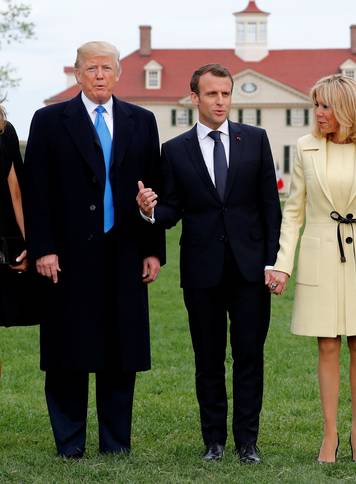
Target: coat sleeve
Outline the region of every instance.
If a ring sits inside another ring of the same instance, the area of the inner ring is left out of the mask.
[[[25,228],[28,247],[28,254],[31,259],[35,260],[45,255],[57,253],[55,235],[52,224],[53,220],[51,210],[51,201],[50,172],[51,154],[48,145],[49,138],[50,140],[48,123],[44,118],[43,112],[37,111],[34,116],[31,124],[29,136],[25,154],[24,177],[24,202]]]
[[[156,121],[153,115],[152,116],[150,122],[151,153],[146,161],[144,181],[145,186],[150,186],[158,195],[161,191],[161,184],[162,178],[160,172],[160,166],[159,162],[160,158],[159,139]],[[143,220],[140,215],[140,223],[144,233],[143,236],[144,243],[143,248],[143,253],[144,257],[155,256],[159,258],[161,265],[164,265],[166,261],[166,254],[165,231],[163,227],[156,224],[150,224]]]
[[[306,194],[306,187],[303,168],[300,143],[298,140],[297,151],[297,157],[294,163],[294,167],[291,182],[289,195],[284,207],[279,245],[280,245],[276,263],[274,269],[285,272],[291,276],[293,270],[296,247],[299,239],[300,230],[304,223],[305,216]]]
[[[275,262],[279,246],[278,241],[280,232],[281,218],[281,211],[276,179],[274,164],[269,142],[266,132],[263,130],[261,150],[262,166],[260,181],[260,200],[264,221],[264,230],[266,242],[265,255],[265,265],[272,266]]]
[[[178,193],[173,168],[168,149],[166,144],[162,144],[161,161],[161,197],[159,197],[158,204],[155,209],[155,215],[156,223],[168,229],[176,225],[181,218],[182,218],[183,212]]]

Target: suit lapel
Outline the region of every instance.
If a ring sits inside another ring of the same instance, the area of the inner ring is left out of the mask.
[[[230,145],[229,158],[229,167],[228,171],[226,187],[225,192],[225,200],[227,199],[232,188],[236,175],[238,167],[240,163],[243,158],[244,147],[246,142],[243,135],[240,125],[233,123],[229,121],[229,141]]]
[[[216,199],[220,201],[218,193],[212,181],[202,154],[199,143],[197,133],[196,125],[185,135],[185,142],[186,146],[189,156],[190,160],[198,174],[206,185],[209,190]]]
[[[103,190],[105,186],[105,167],[104,163],[99,163],[98,160],[102,155],[100,143],[96,135],[93,125],[79,94],[73,100],[69,101],[63,113],[63,122],[69,134],[77,148],[97,178]]]
[[[117,99],[118,98],[113,97],[113,114],[114,122],[113,145],[112,163],[120,165],[123,161],[128,146],[132,139],[134,129],[134,125],[131,113],[125,104]]]

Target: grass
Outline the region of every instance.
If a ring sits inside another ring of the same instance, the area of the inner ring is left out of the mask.
[[[320,466],[315,461],[320,444],[322,424],[316,375],[316,341],[312,338],[297,337],[290,334],[289,329],[294,287],[293,279],[285,296],[273,299],[273,313],[265,354],[265,393],[259,440],[265,462],[259,466],[241,466],[233,453],[233,439],[230,431],[225,458],[221,463],[203,463],[200,457],[203,447],[200,434],[198,411],[194,388],[194,363],[186,315],[179,286],[178,253],[179,227],[168,233],[168,265],[163,269],[158,281],[151,288],[151,331],[153,368],[150,372],[139,374],[137,380],[132,440],[133,450],[129,457],[100,456],[97,451],[97,430],[93,382],[91,388],[87,450],[86,457],[78,462],[67,462],[56,457],[43,393],[43,374],[38,368],[38,327],[0,329],[0,358],[3,364],[3,373],[0,382],[0,483],[34,483],[38,484],[65,483],[188,483],[306,483],[311,484],[356,482],[356,468],[351,462],[347,440],[350,428],[351,416],[347,366],[348,358],[345,344],[342,353],[342,374],[339,421],[340,443],[338,464]],[[231,398],[231,356],[227,357],[228,392]]]

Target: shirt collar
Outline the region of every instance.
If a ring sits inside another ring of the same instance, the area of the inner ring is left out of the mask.
[[[203,124],[199,121],[197,123],[197,135],[200,140],[201,140],[207,137],[210,132],[213,131],[212,129]],[[226,119],[216,130],[228,136],[229,136],[229,129],[228,120]]]
[[[90,115],[95,114],[95,110],[98,105],[99,104],[95,103],[86,96],[82,90],[81,94],[81,98],[85,107]],[[112,118],[113,116],[113,100],[112,95],[107,102],[101,105],[105,108],[105,109],[110,117]]]

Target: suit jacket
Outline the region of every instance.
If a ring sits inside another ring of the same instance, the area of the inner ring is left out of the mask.
[[[182,219],[181,252],[181,286],[186,287],[211,287],[218,284],[222,277],[224,254],[224,243],[229,242],[241,273],[249,281],[259,281],[263,279],[265,265],[273,265],[277,253],[280,222],[281,215],[274,166],[267,136],[264,130],[250,126],[229,122],[230,148],[228,175],[224,200],[221,200],[207,170],[200,148],[195,127],[189,131],[163,144],[161,159],[163,178],[163,193],[162,202],[155,208],[155,216],[157,223],[169,228]]]
[[[325,138],[318,139],[311,135],[306,135],[298,140],[297,149],[298,156],[295,161],[289,196],[284,208],[279,251],[275,268],[290,274],[292,273],[296,249],[299,238],[299,232],[305,221],[305,228],[301,238],[296,279],[296,289],[292,322],[292,330],[295,334],[333,337],[337,336],[338,310],[338,296],[340,271],[346,271],[341,277],[345,278],[344,299],[339,300],[340,304],[345,304],[347,334],[356,334],[356,300],[355,296],[356,278],[353,244],[346,243],[346,237],[354,237],[351,225],[344,225],[341,230],[347,263],[341,263],[337,236],[337,223],[331,219],[330,213],[336,209],[330,190],[327,177],[327,150]],[[356,171],[352,183],[352,188],[343,215],[352,214],[356,219]]]
[[[153,114],[146,110],[113,98],[113,111],[114,123],[112,163],[110,173],[115,209],[115,225],[117,236],[116,253],[112,263],[115,267],[115,279],[110,319],[108,318],[103,281],[106,275],[103,227],[103,198],[105,182],[105,168],[102,150],[92,123],[79,95],[70,101],[41,109],[33,116],[25,157],[25,209],[29,256],[34,260],[47,254],[58,254],[61,271],[57,286],[48,280],[48,313],[41,325],[41,365],[42,369],[63,368],[97,371],[108,367],[108,342],[112,348],[110,366],[133,371],[149,369],[150,363],[149,332],[146,284],[142,283],[142,266],[144,257],[156,255],[164,263],[165,257],[164,232],[157,227],[151,227],[141,219],[136,206],[137,181],[141,179],[147,184],[156,186],[159,151],[157,128]]]

